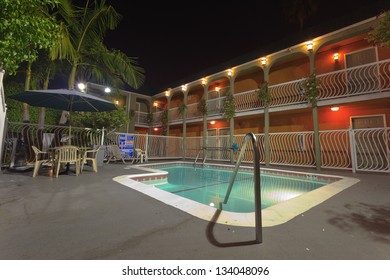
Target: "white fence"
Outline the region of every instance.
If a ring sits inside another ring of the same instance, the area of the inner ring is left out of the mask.
[[[342,169],[356,171],[390,172],[390,128],[377,128],[375,129],[336,130],[319,131],[321,163],[322,168]],[[185,138],[179,137],[138,134],[110,133],[104,137],[103,145],[110,145],[115,144],[122,146],[120,135],[132,135],[133,147],[142,149],[146,152],[149,159],[180,159],[184,157],[188,159],[195,159],[199,155],[207,160],[231,161],[232,147],[228,135],[207,137],[207,142],[203,144],[203,137],[189,137]],[[314,145],[314,132],[269,133],[270,164],[275,165],[310,167],[315,167],[316,163]],[[28,154],[27,161],[34,161],[33,153],[28,151],[33,144],[44,150],[49,147],[59,145],[61,141],[66,140],[69,135],[69,127],[49,126],[40,129],[34,124],[9,123],[6,133],[5,149],[2,155],[4,167],[12,157],[12,152],[18,151],[17,145],[22,142]],[[72,144],[79,146],[97,145],[102,143],[102,136],[101,131],[82,128],[72,128]],[[256,134],[260,151],[260,162],[265,164],[265,134]],[[242,162],[253,162],[253,148],[249,143]],[[238,144],[239,150],[242,145],[245,135],[234,135],[233,142]],[[185,140],[186,153],[182,152]],[[234,159],[237,157],[237,153],[233,153]],[[205,146],[208,150],[202,150]]]
[[[3,85],[3,79],[4,73],[1,68],[0,71],[0,103],[1,101],[0,106],[0,162],[2,162],[3,156],[3,151],[4,147],[3,147],[5,131],[6,117],[6,110],[5,97]]]

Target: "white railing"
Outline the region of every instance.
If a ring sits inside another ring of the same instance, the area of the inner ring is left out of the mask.
[[[351,131],[353,140],[355,144],[354,146],[355,152],[356,170],[366,171],[370,171],[389,172],[390,168],[389,160],[390,160],[390,128],[378,128],[376,129],[359,129]]]
[[[319,136],[320,140],[321,152],[321,161],[322,167],[327,168],[350,169],[352,168],[351,151],[350,131],[346,130],[334,130],[332,131],[320,131]]]
[[[222,97],[213,99],[207,101],[207,113],[209,116],[214,115],[219,115],[223,114],[224,110],[223,109],[223,105],[225,97]]]
[[[258,97],[257,90],[252,90],[244,92],[238,93],[234,95],[235,99],[235,106],[236,112],[240,112],[249,111],[261,108],[265,107],[264,106],[261,101]]]
[[[181,121],[183,120],[183,116],[179,113],[178,108],[179,107],[175,107],[168,110],[168,122],[170,123],[174,122]]]
[[[316,76],[320,79],[320,87],[319,100],[364,94],[376,93],[390,90],[390,60],[386,60],[355,67]]]
[[[142,112],[136,111],[135,118],[134,118],[136,126],[137,125],[147,126],[149,125],[147,121],[147,117],[148,113],[144,112]]]
[[[181,137],[164,136],[148,135],[147,148],[147,154],[149,159],[162,158],[182,158],[183,153],[182,148],[183,138]]]
[[[161,125],[161,120],[163,112],[164,111],[157,111],[159,112],[154,112],[153,115],[153,125]]]
[[[292,81],[275,85],[269,86],[269,91],[271,95],[270,107],[275,107],[285,105],[290,105],[295,104],[306,103],[307,101],[303,95],[303,90],[302,83],[304,79],[300,79],[298,80]]]
[[[187,105],[187,119],[190,119],[203,118],[203,115],[198,110],[198,103],[194,103]]]

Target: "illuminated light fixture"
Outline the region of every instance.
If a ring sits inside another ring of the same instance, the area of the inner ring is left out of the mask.
[[[209,205],[212,207],[216,206],[215,205],[212,201]]]
[[[182,85],[181,87],[182,91],[186,91],[187,90],[187,86],[186,85]]]
[[[337,106],[333,106],[335,107],[331,107],[331,111],[335,112],[339,110],[340,108]]]
[[[219,89],[221,88],[217,87],[216,86],[215,91],[219,92],[221,90]]]
[[[306,42],[307,49],[310,53],[313,49],[313,44],[314,46],[313,41],[308,41],[309,42]]]
[[[211,123],[209,124],[214,125],[216,122],[214,120],[209,122]]]
[[[79,89],[80,89],[83,93],[86,87],[84,83],[78,83],[78,85],[77,85]]]
[[[117,100],[115,100],[115,104],[118,105],[119,103],[119,101]]]
[[[339,59],[339,54],[338,53],[334,53],[333,56],[334,61],[337,62]]]
[[[265,66],[266,64],[267,60],[264,56],[262,59],[261,57],[261,62],[262,66]]]
[[[158,102],[154,102],[153,105],[153,106],[157,107],[158,106]]]
[[[107,86],[104,90],[105,93],[110,93],[111,91],[112,90],[108,87]]]
[[[233,70],[231,69],[229,69],[227,70],[228,76],[232,76],[233,72]]]
[[[154,131],[158,131],[158,128],[154,128]]]
[[[203,84],[201,85],[206,85],[207,81],[206,78],[202,78],[201,83]]]
[[[169,91],[167,89],[165,92],[165,96],[168,97],[169,97]]]

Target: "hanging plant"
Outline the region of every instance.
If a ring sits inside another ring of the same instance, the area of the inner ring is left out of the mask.
[[[181,104],[177,109],[178,110],[178,114],[182,117],[184,117],[184,114],[186,110],[187,106],[185,104]]]
[[[302,82],[303,91],[303,95],[307,100],[309,104],[313,107],[317,106],[318,97],[320,85],[320,81],[316,76],[314,73],[307,78]]]
[[[232,119],[235,115],[235,102],[233,94],[229,93],[224,100],[223,106],[225,115],[228,120]]]
[[[162,131],[162,135],[167,135],[168,129],[168,110],[164,110],[161,115]]]
[[[146,115],[146,121],[149,126],[152,126],[153,122],[153,114],[154,113],[150,112]]]
[[[198,104],[197,108],[199,112],[203,115],[207,115],[208,110],[207,105],[207,103],[205,99],[201,99]]]
[[[132,121],[134,118],[136,114],[136,111],[134,109],[130,109],[129,114],[129,121]]]
[[[264,107],[268,107],[270,103],[271,99],[271,95],[269,91],[268,82],[266,81],[264,81],[257,91],[257,95],[259,99],[263,102]]]

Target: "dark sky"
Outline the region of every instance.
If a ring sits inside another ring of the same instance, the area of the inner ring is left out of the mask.
[[[315,15],[306,22],[303,33],[300,30],[299,25],[289,22],[283,12],[282,0],[264,1],[229,1],[221,2],[218,6],[215,2],[182,1],[183,7],[163,0],[164,5],[137,1],[123,0],[107,0],[107,4],[111,4],[123,17],[118,27],[114,30],[107,33],[105,40],[107,46],[121,51],[132,57],[138,57],[139,65],[144,68],[146,73],[145,84],[137,90],[127,89],[146,94],[153,95],[163,91],[170,87],[175,87],[215,72],[208,73],[207,69],[213,68],[220,71],[231,61],[243,55],[258,51],[260,56],[262,47],[270,45],[288,38],[292,39],[300,37],[302,41],[310,39],[311,31],[314,27],[325,26],[337,19],[347,23],[356,19],[362,20],[389,9],[390,1],[362,0],[327,0],[318,0],[318,9]],[[331,28],[327,33],[335,30]]]

